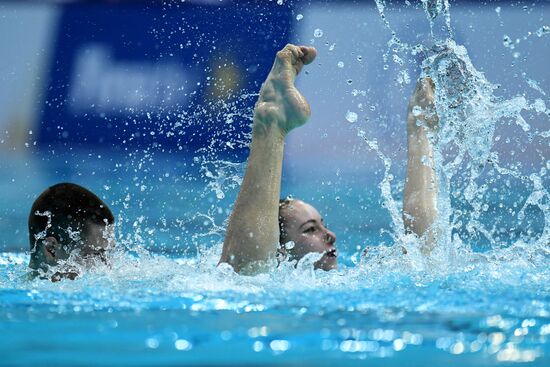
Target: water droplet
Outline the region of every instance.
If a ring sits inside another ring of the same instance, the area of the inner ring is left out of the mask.
[[[344,66],[344,62],[340,61],[337,63],[337,65],[339,68],[343,68]]]
[[[359,55],[357,57],[357,61],[361,62],[363,58],[361,57],[363,56]]]
[[[345,116],[346,120],[351,123],[355,123],[357,121],[358,117],[357,113],[351,111],[347,111],[346,115]]]
[[[255,341],[253,345],[253,349],[255,352],[259,352],[263,350],[264,348],[264,344],[260,341]]]
[[[404,349],[406,345],[402,339],[398,338],[393,341],[393,347],[395,351],[400,351]]]
[[[404,63],[403,59],[402,59],[397,55],[394,54],[393,57],[393,61],[397,64],[402,66]]]
[[[543,26],[536,31],[536,35],[539,37],[541,37],[545,35],[550,34],[550,26]]]
[[[159,343],[158,339],[154,338],[147,338],[145,344],[146,342],[146,346],[151,349],[157,349],[159,345]]]
[[[292,241],[290,241],[284,244],[284,248],[287,250],[290,250],[294,248],[295,247],[295,243]]]
[[[545,102],[541,99],[536,99],[534,103],[533,104],[533,108],[534,108],[536,112],[541,113],[546,111],[546,109]]]
[[[320,29],[318,28],[314,30],[314,36],[315,38],[319,38],[323,36],[323,31]]]
[[[353,82],[353,80],[351,79],[349,79],[346,81],[348,85],[351,85]]]
[[[192,344],[188,341],[184,339],[177,339],[174,344],[176,349],[179,350],[187,351],[191,349],[192,349]]]
[[[275,352],[284,352],[288,350],[290,348],[291,344],[286,340],[272,340],[270,344],[270,348]]]
[[[299,21],[303,19],[303,15],[301,14],[297,14],[296,19],[298,21]]]
[[[505,35],[504,34],[503,41],[503,45],[508,48],[514,48],[513,42],[509,36]]]

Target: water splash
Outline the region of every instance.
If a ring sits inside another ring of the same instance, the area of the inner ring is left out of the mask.
[[[443,40],[454,38],[451,26],[450,8],[450,4],[448,0],[421,0],[425,12],[430,23],[430,29],[432,38],[439,42]],[[442,35],[438,34],[442,31]]]
[[[494,247],[499,246],[493,235],[496,229],[488,229],[481,223],[480,218],[487,203],[480,200],[486,193],[491,183],[498,184],[496,178],[480,184],[482,173],[491,169],[490,165],[498,166],[498,153],[492,150],[495,131],[504,121],[514,121],[526,134],[531,128],[521,114],[527,111],[544,112],[544,107],[536,108],[537,103],[529,103],[523,95],[507,99],[495,95],[497,87],[486,80],[485,76],[476,70],[469,59],[466,49],[450,40],[443,45],[435,48],[434,54],[425,59],[423,63],[423,76],[431,77],[436,87],[435,105],[440,121],[439,132],[434,140],[436,167],[440,182],[439,209],[445,221],[441,226],[446,230],[445,247],[449,246],[453,239],[451,235],[454,228],[447,223],[456,224],[454,212],[450,202],[451,192],[461,190],[465,201],[471,208],[469,223],[465,226],[469,232],[483,235]],[[548,241],[546,223],[537,241]],[[540,192],[535,179],[530,179],[534,192]],[[516,177],[524,177],[523,173],[516,169]],[[539,205],[543,214],[547,210]],[[535,173],[530,176],[540,179]],[[518,215],[518,221],[524,219]],[[529,182],[522,178],[523,183]],[[454,179],[460,174],[460,179]]]
[[[217,160],[213,161],[205,160],[195,157],[195,162],[199,163],[201,167],[201,174],[206,178],[210,180],[207,184],[207,188],[213,191],[218,199],[224,199],[226,191],[240,187],[244,173],[244,163],[238,162],[233,162],[222,160]]]
[[[523,93],[511,98],[498,97],[499,86],[488,81],[485,76],[474,67],[464,46],[458,45],[453,39],[449,2],[445,0],[422,0],[422,5],[430,25],[433,46],[419,45],[412,46],[402,42],[388,20],[386,2],[381,0],[375,0],[381,18],[391,35],[387,51],[383,58],[387,63],[389,53],[393,52],[394,62],[402,66],[408,55],[424,55],[421,65],[421,77],[430,77],[435,85],[435,108],[440,121],[438,133],[429,136],[434,148],[435,167],[438,178],[439,246],[431,261],[439,257],[445,267],[455,263],[459,253],[470,259],[476,258],[472,251],[483,242],[489,243],[491,251],[496,252],[507,246],[524,248],[527,244],[529,256],[546,252],[542,244],[550,242],[548,221],[548,192],[544,187],[546,171],[546,161],[542,158],[540,172],[526,173],[521,164],[509,163],[506,168],[499,157],[502,153],[494,149],[495,142],[501,139],[500,135],[495,138],[495,131],[514,122],[519,127],[526,142],[532,142],[535,136],[544,139],[546,132],[534,129],[524,116],[530,114],[548,115],[544,101],[539,99],[530,102]],[[517,209],[510,209],[517,222],[513,227],[524,234],[518,242],[503,241],[501,234],[508,224],[506,214],[503,210],[507,204],[502,195],[510,194],[515,190],[524,196],[524,204]],[[386,202],[393,203],[392,195],[383,184],[391,175],[386,168],[380,191]],[[393,223],[398,243],[406,244],[408,240],[402,236],[402,223],[394,219]],[[525,78],[528,85],[543,95],[547,95],[534,80]],[[375,151],[386,167],[392,163],[376,146]],[[539,224],[526,231],[520,229],[522,222]],[[498,214],[491,223],[486,223],[490,212]],[[392,219],[397,215],[390,210],[395,204],[388,205]],[[529,220],[525,218],[526,207],[530,209]],[[501,200],[496,202],[494,197],[499,191]],[[536,33],[540,38],[544,35],[543,30]],[[368,138],[362,136],[372,148]],[[509,39],[509,47],[514,46]]]

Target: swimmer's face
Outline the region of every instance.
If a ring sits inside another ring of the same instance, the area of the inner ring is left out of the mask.
[[[47,237],[37,243],[37,256],[31,260],[30,268],[48,270],[44,266],[55,267],[55,273],[50,280],[55,281],[65,278],[73,279],[79,275],[78,267],[86,267],[99,261],[106,262],[106,251],[110,249],[114,243],[114,230],[113,225],[99,225],[89,221],[82,232],[74,232],[72,240],[65,237],[59,239],[53,236]],[[68,264],[64,261],[71,259]]]
[[[335,247],[336,235],[326,227],[323,219],[314,207],[300,200],[293,200],[280,211],[283,232],[282,234],[283,244],[290,241],[294,242],[295,246],[288,251],[290,258],[298,260],[310,253],[322,253],[324,254],[320,260],[315,263],[315,269],[329,270],[337,268],[337,252]]]
[[[80,255],[86,259],[94,259],[105,261],[105,252],[114,245],[114,227],[111,225],[103,226],[105,225],[99,225],[89,222],[87,226],[87,230],[85,234],[85,240],[81,249],[80,250]]]
[[[106,262],[105,251],[114,244],[113,236],[114,216],[106,204],[98,197],[90,191],[81,186],[70,183],[60,183],[47,188],[42,192],[32,205],[29,216],[29,239],[31,254],[29,266],[34,270],[47,272],[57,271],[52,280],[76,277],[80,271],[97,262]]]

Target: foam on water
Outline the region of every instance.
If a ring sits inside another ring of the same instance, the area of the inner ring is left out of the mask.
[[[73,294],[81,299],[80,304],[95,308],[151,308],[158,302],[153,297],[135,298],[144,292],[165,297],[181,298],[202,296],[201,300],[216,297],[225,298],[232,308],[243,302],[256,303],[263,309],[271,309],[286,305],[291,306],[303,305],[315,312],[322,310],[329,312],[360,305],[365,310],[375,311],[390,310],[397,307],[404,312],[423,311],[442,313],[474,314],[479,313],[500,313],[504,310],[518,317],[550,317],[550,294],[546,285],[550,279],[550,273],[547,268],[549,252],[543,249],[537,251],[514,247],[503,250],[481,254],[462,252],[452,266],[442,266],[428,261],[421,268],[414,256],[404,256],[398,245],[390,248],[375,247],[362,257],[358,265],[329,272],[313,271],[312,264],[318,257],[305,258],[298,265],[284,264],[268,273],[255,276],[239,276],[226,265],[216,267],[220,249],[216,248],[192,258],[174,258],[143,252],[136,256],[129,256],[125,251],[112,254],[108,265],[98,264],[74,281],[51,282],[39,279],[29,280],[26,255],[3,253],[0,264],[4,270],[0,283],[3,288],[26,290],[33,289],[34,299],[50,292],[58,293],[57,302],[48,306],[70,305]],[[349,302],[336,299],[323,299],[325,295],[348,291]],[[207,310],[217,309],[215,305],[200,302],[195,306]],[[470,302],[469,297],[479,297],[479,302]],[[530,303],[528,299],[540,299],[541,302]],[[308,290],[320,292],[299,295]],[[313,299],[305,302],[304,297]]]

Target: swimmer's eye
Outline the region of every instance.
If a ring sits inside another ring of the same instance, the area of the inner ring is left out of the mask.
[[[306,229],[305,228],[304,233],[311,233],[315,232],[316,228],[314,227],[310,227]]]

